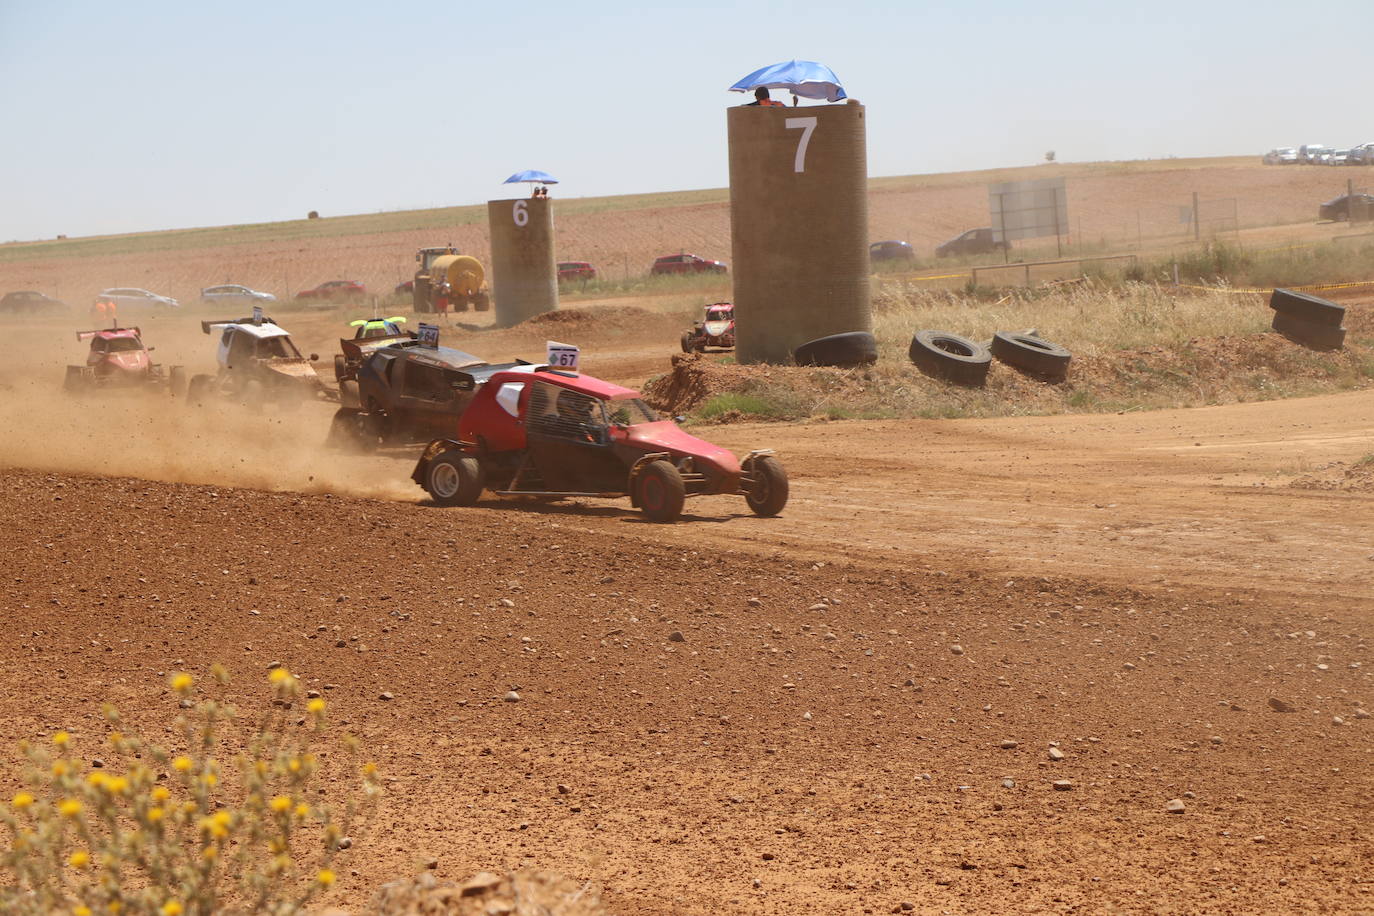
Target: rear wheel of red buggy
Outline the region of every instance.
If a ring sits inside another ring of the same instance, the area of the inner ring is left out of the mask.
[[[448,451],[433,459],[426,470],[424,487],[436,504],[443,506],[470,506],[478,500],[483,488],[483,479],[481,467],[477,459],[455,451]]]
[[[685,485],[679,472],[672,464],[663,460],[656,460],[643,467],[635,479],[636,501],[646,517],[655,522],[671,522],[680,517],[685,501]]]

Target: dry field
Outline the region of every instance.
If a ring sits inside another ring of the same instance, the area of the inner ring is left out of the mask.
[[[84,306],[95,293],[108,286],[139,286],[190,301],[204,285],[238,281],[282,296],[336,277],[362,280],[373,292],[386,293],[413,273],[413,253],[419,247],[451,242],[485,260],[488,256],[485,206],[344,217],[286,223],[0,246],[0,290],[34,288]],[[1138,235],[1153,246],[1186,243],[1186,227],[1178,223],[1178,207],[1190,205],[1194,190],[1205,201],[1235,199],[1238,222],[1258,244],[1278,244],[1288,238],[1326,238],[1349,231],[1342,223],[1314,226],[1317,203],[1342,192],[1349,177],[1359,186],[1369,170],[1264,166],[1249,158],[1053,165],[957,174],[873,179],[870,194],[871,237],[907,239],[928,259],[935,245],[967,228],[987,223],[987,182],[1059,175],[1068,179],[1071,232],[1097,253],[1102,243],[1114,249],[1135,249]],[[594,261],[612,279],[643,275],[657,255],[685,250],[709,257],[730,259],[728,198],[724,190],[616,198],[555,200],[559,258]]]
[[[649,525],[623,502],[582,499],[540,506],[489,498],[469,509],[434,509],[409,481],[410,450],[355,457],[323,449],[331,408],[318,403],[286,416],[136,397],[81,401],[60,396],[61,365],[79,357],[74,319],[7,325],[11,350],[0,374],[0,550],[6,556],[0,665],[0,798],[14,793],[17,741],[68,729],[82,757],[108,754],[100,702],[116,702],[133,729],[162,733],[177,709],[165,672],[222,662],[235,678],[229,698],[246,705],[274,662],[326,693],[334,721],[358,735],[386,778],[381,812],[337,862],[338,884],[326,902],[359,910],[381,883],[431,868],[441,880],[529,865],[597,884],[610,911],[633,916],[736,913],[1374,913],[1369,799],[1374,791],[1374,403],[1369,390],[1191,409],[948,420],[859,420],[710,426],[702,435],[730,448],[776,447],[792,478],[792,499],[781,518],[755,519],[737,497],[702,497],[675,526]],[[271,271],[286,269],[310,283],[344,272],[389,285],[419,244],[451,240],[481,251],[480,226],[194,246],[124,241],[136,251],[23,261],[0,247],[0,288],[46,285],[20,277],[59,278],[79,298],[108,283],[139,283],[177,294],[225,277],[275,288]],[[488,357],[537,356],[546,337],[584,341],[587,371],[634,384],[666,370],[679,325],[674,301],[637,308],[562,312],[507,331],[452,324],[445,340]],[[1326,175],[1236,162],[1085,167],[1080,184],[1105,205],[1152,167],[1141,202],[1220,175],[1266,183],[1275,221],[1300,221]],[[569,201],[563,236],[628,250],[647,267],[659,220],[706,255],[728,254],[723,203],[696,201],[615,212]],[[922,207],[937,238],[977,219],[982,176],[875,182],[875,237],[907,234],[894,215]],[[148,320],[156,358],[205,370],[213,350],[190,314]],[[348,310],[293,315],[289,327],[328,363]],[[1347,299],[1365,317],[1374,304],[1366,293]]]

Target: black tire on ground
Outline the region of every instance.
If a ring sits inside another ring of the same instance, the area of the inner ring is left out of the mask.
[[[188,404],[198,406],[204,403],[208,395],[211,382],[211,376],[201,374],[192,377],[187,389],[186,399]]]
[[[996,332],[993,337],[990,349],[991,354],[1001,361],[1024,371],[1046,379],[1063,380],[1066,376],[1071,360],[1071,353],[1063,347],[1031,335],[1008,332]]]
[[[336,354],[333,359],[335,376],[337,381],[342,382],[348,376],[347,361],[345,357],[341,354]]]
[[[477,459],[454,450],[450,450],[441,454],[432,460],[426,469],[424,487],[435,503],[441,506],[469,506],[475,503],[480,496],[484,485],[481,466]]]
[[[690,353],[695,349],[694,340],[694,336],[692,332],[688,331],[683,333],[680,340],[680,344],[681,348],[684,353]]]
[[[175,398],[184,397],[187,390],[187,386],[185,370],[182,366],[173,366],[168,371],[168,392],[171,397]]]
[[[870,332],[857,331],[826,336],[802,344],[793,351],[794,362],[801,366],[826,366],[849,367],[871,364],[877,360],[876,340]]]
[[[1283,312],[1276,312],[1272,324],[1273,329],[1295,342],[1313,349],[1322,350],[1337,350],[1343,348],[1347,329],[1301,320]]]
[[[474,297],[474,310],[480,312],[484,312],[490,310],[490,299],[488,294],[480,293]]]
[[[672,522],[679,518],[685,502],[685,485],[676,467],[664,460],[655,460],[643,467],[635,479],[636,501],[646,517],[655,522]]]
[[[789,492],[788,478],[782,464],[774,457],[765,455],[756,457],[748,461],[744,470],[751,480],[745,495],[746,502],[753,513],[761,517],[770,517],[779,514],[787,503]]]
[[[1336,328],[1342,327],[1346,313],[1345,307],[1313,295],[1286,289],[1277,288],[1272,291],[1269,306],[1278,313],[1289,315],[1299,321]]]
[[[980,344],[954,334],[933,330],[923,330],[915,335],[909,348],[909,359],[924,374],[965,386],[978,387],[984,385],[991,360],[990,351]]]

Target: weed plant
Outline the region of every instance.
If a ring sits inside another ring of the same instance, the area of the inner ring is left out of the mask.
[[[369,763],[356,769],[358,783],[340,802],[326,803],[316,786],[322,762],[298,733],[318,741],[325,728],[325,700],[307,698],[301,715],[299,681],[282,667],[270,672],[271,702],[242,739],[242,750],[226,761],[226,739],[236,728],[236,710],[212,698],[195,699],[196,687],[190,674],[174,673],[169,683],[184,712],[175,717],[179,751],[119,730],[120,714],[108,705],[104,712],[111,729],[100,759],[67,731],[56,732],[48,745],[24,743],[23,787],[0,812],[0,821],[10,834],[10,847],[0,857],[0,911],[18,916],[66,914],[73,916],[201,916],[256,913],[284,916],[302,911],[336,881],[331,865],[340,850],[352,844],[348,834],[355,820],[379,793],[375,766]],[[346,739],[343,767],[355,767],[356,742]],[[221,687],[228,682],[226,672],[217,666],[211,671]]]

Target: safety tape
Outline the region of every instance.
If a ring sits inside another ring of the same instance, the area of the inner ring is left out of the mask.
[[[966,273],[961,274],[929,276],[917,276],[906,278],[915,281],[941,280],[950,279],[968,279],[970,275]]]
[[[1295,291],[1317,291],[1356,288],[1374,285],[1374,280],[1367,280],[1336,284],[1325,284],[1282,287]],[[1185,284],[1178,284],[1184,288],[1216,292],[1243,294],[1263,294],[1272,292],[1272,288],[1241,288],[1215,287]]]

